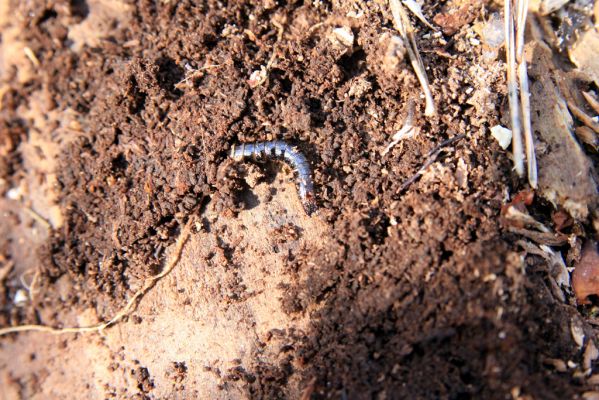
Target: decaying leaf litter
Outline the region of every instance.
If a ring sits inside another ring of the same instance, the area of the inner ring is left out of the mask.
[[[156,275],[184,222],[211,209],[227,222],[277,203],[278,189],[253,201],[251,195],[287,172],[267,163],[249,191],[242,178],[253,168],[227,166],[222,157],[233,143],[281,138],[299,143],[313,166],[322,220],[332,229],[336,242],[324,240],[320,249],[292,245],[309,233],[300,227],[280,229],[288,255],[276,262],[288,268],[276,300],[291,320],[309,315],[311,323],[300,332],[277,329],[289,357],[284,359],[253,352],[249,358],[221,354],[210,369],[220,395],[279,397],[296,391],[317,396],[399,393],[427,396],[497,393],[543,396],[577,392],[593,397],[595,350],[593,275],[595,210],[593,101],[597,93],[592,57],[581,56],[576,41],[592,42],[594,10],[589,2],[570,2],[561,6],[532,3],[526,46],[517,46],[515,59],[531,77],[531,130],[535,135],[538,160],[538,191],[529,196],[524,182],[512,178],[506,156],[493,141],[490,131],[495,126],[511,127],[500,41],[489,35],[505,4],[458,2],[436,5],[411,2],[286,5],[235,5],[221,11],[208,4],[192,13],[192,5],[117,6],[94,2],[88,9],[36,4],[20,6],[29,30],[22,55],[35,71],[20,83],[4,78],[3,115],[6,141],[2,186],[10,202],[2,205],[14,226],[25,219],[53,230],[39,257],[41,268],[29,269],[13,243],[4,246],[2,272],[6,305],[3,315],[5,326],[30,322],[64,327],[68,311],[96,309],[98,320],[105,320],[136,294],[144,279]],[[62,230],[31,190],[37,171],[30,171],[36,155],[26,152],[34,127],[39,138],[60,145],[58,181],[63,188],[57,202],[65,219]],[[82,24],[99,31],[102,18],[125,21],[119,10],[134,11],[133,27],[80,47],[76,56],[65,42]],[[223,273],[224,304],[234,310],[251,300],[251,271],[251,260]],[[134,377],[140,381],[122,396],[167,394],[171,373],[148,380],[154,367],[145,354],[146,364]],[[244,248],[224,224],[217,246],[228,264],[236,265]],[[24,271],[36,271],[35,305],[18,278]],[[182,38],[174,48],[168,30],[148,36],[142,27],[158,23]],[[128,357],[145,358],[122,350],[115,374],[127,369]],[[435,146],[466,133],[439,157]],[[31,99],[36,90],[46,93],[48,103],[35,106]],[[26,383],[23,376],[15,378],[28,394],[45,392]],[[517,27],[523,26],[523,2],[515,2]],[[216,223],[196,221],[196,236]],[[205,390],[186,380],[177,391]],[[184,369],[195,368],[207,360],[189,358]],[[69,78],[53,65],[75,67]],[[501,345],[509,343],[512,355],[499,357]],[[145,325],[145,340],[152,341],[152,321]],[[45,122],[35,116],[35,110],[50,110]],[[266,350],[279,342],[258,338]],[[494,357],[480,360],[481,346]],[[579,67],[575,70],[564,69],[568,59]],[[83,88],[79,97],[71,95],[75,86]],[[43,339],[34,350],[42,358]],[[525,107],[525,85],[518,105]],[[534,332],[554,332],[541,338]]]

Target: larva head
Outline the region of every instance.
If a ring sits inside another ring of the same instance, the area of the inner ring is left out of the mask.
[[[305,197],[302,202],[304,207],[304,209],[307,215],[310,216],[317,210],[317,206],[316,202],[312,193],[307,193]]]

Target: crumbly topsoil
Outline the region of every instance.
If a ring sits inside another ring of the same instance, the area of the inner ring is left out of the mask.
[[[70,325],[109,319],[148,278],[160,271],[183,225],[192,218],[198,220],[177,274],[120,327],[110,328],[105,335],[51,337],[35,334],[2,338],[0,366],[8,397],[65,396],[75,388],[92,397],[139,398],[147,397],[278,398],[571,398],[589,388],[570,374],[557,372],[546,359],[582,361],[570,331],[579,311],[554,299],[542,259],[522,260],[513,236],[502,232],[498,217],[507,192],[517,193],[525,184],[512,178],[509,158],[488,133],[506,108],[504,73],[499,57],[485,57],[467,20],[451,35],[442,36],[416,22],[418,41],[437,107],[437,117],[425,117],[420,86],[408,60],[392,52],[393,27],[386,2],[218,1],[42,1],[14,2],[12,25],[33,56],[22,61],[31,71],[25,77],[16,64],[2,71],[1,141],[12,144],[0,164],[4,193],[26,181],[29,189],[25,194],[50,200],[22,202],[49,221],[52,227],[35,240],[19,231],[41,224],[23,215],[13,203],[5,204],[1,256],[16,267],[4,281],[0,325],[31,323]],[[277,161],[234,162],[226,157],[232,144],[282,138],[298,146],[312,166],[319,212],[311,218],[303,214],[291,172]],[[32,304],[13,306],[20,275],[32,268],[39,270]],[[467,135],[443,150],[422,177],[402,192],[398,188],[424,164],[427,154],[445,139]],[[412,103],[419,133],[383,155],[383,151],[407,117]],[[50,153],[52,182],[21,152],[35,136],[39,153]],[[473,18],[480,21],[499,10],[493,4],[474,3]],[[356,38],[349,46],[331,32],[338,27],[350,28]],[[446,2],[428,2],[422,10],[431,21]],[[100,375],[78,373],[88,363],[107,366]],[[70,366],[67,354],[82,358],[80,367]],[[165,350],[167,330],[174,329],[172,346]],[[68,380],[53,378],[54,369],[62,369]],[[50,189],[36,195],[36,183]],[[594,331],[581,321],[588,336]],[[539,214],[549,206],[538,203]],[[59,361],[46,361],[60,352]]]

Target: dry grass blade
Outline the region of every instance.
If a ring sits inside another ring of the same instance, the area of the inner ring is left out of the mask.
[[[516,60],[518,63],[518,78],[520,85],[521,117],[524,130],[524,134],[526,153],[528,181],[531,186],[536,189],[538,185],[537,167],[533,133],[532,132],[530,110],[530,97],[528,76],[526,59],[523,57],[524,47],[524,39],[528,9],[528,0],[517,0],[518,7],[516,41],[517,41],[516,56]]]
[[[532,131],[530,109],[530,95],[526,61],[523,59],[518,68],[520,87],[520,95],[522,111],[522,117],[524,129],[524,134],[526,153],[528,180],[531,187],[536,189],[538,186],[538,181],[536,155],[534,145],[534,139]]]
[[[414,35],[414,29],[407,15],[403,6],[399,0],[389,0],[390,7],[392,14],[395,27],[399,31],[406,46],[412,66],[418,78],[424,92],[426,104],[425,109],[425,116],[432,116],[436,115],[436,111],[433,99],[425,69],[417,47]]]
[[[511,0],[504,0],[504,10],[506,45],[507,79],[508,96],[512,133],[512,148],[514,167],[519,177],[524,175],[524,167],[523,134],[524,136],[524,144],[526,149],[527,173],[529,184],[534,188],[538,188],[538,181],[536,157],[531,123],[530,106],[530,98],[527,65],[524,55],[524,44],[526,23],[529,4],[528,0],[515,0],[515,10]],[[518,101],[518,91],[520,96],[520,101]]]
[[[522,132],[520,114],[520,109],[518,99],[517,69],[516,66],[516,43],[512,10],[511,4],[511,0],[504,0],[504,8],[506,47],[507,69],[507,82],[508,96],[512,129],[512,150],[515,169],[518,175],[522,176],[524,172],[524,158],[522,142]]]
[[[437,30],[434,26],[430,24],[423,14],[421,6],[416,1],[412,0],[402,0],[402,3],[423,23],[431,29],[436,31]]]

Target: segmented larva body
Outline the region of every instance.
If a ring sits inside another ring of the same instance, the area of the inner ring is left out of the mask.
[[[283,141],[274,140],[276,141],[268,141],[244,144],[231,147],[230,157],[237,160],[252,157],[276,157],[285,160],[296,171],[298,178],[298,192],[306,213],[310,215],[315,212],[317,207],[315,202],[313,185],[309,163],[303,154],[302,154],[293,146]]]

